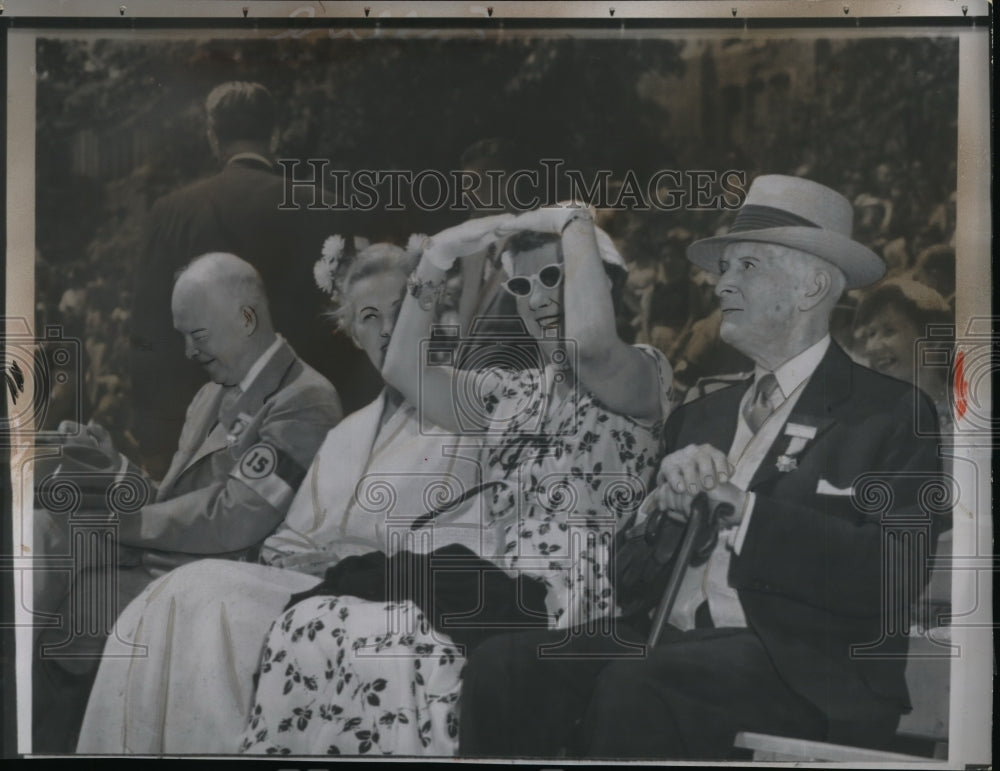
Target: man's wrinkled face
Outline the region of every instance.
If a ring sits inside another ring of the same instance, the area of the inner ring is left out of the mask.
[[[175,288],[172,303],[174,327],[183,336],[186,356],[203,368],[213,382],[225,385],[237,385],[249,369],[247,362],[249,342],[247,322],[240,307],[223,293],[221,297],[211,297],[201,288],[186,282]]]
[[[750,357],[755,358],[773,349],[775,340],[784,338],[797,317],[797,305],[802,296],[808,256],[778,245],[750,242],[737,242],[727,246],[719,263],[719,276],[714,293],[719,297],[722,314],[720,333],[722,339]]]

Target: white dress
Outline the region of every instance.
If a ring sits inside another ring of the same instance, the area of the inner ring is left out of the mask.
[[[383,397],[348,417],[329,432],[296,496],[285,522],[264,544],[261,556],[273,566],[207,559],[185,565],[155,581],[123,611],[106,646],[82,726],[77,751],[81,753],[198,754],[235,753],[251,707],[254,675],[268,628],[293,594],[314,586],[325,569],[346,556],[404,548],[422,552],[447,543],[463,543],[480,555],[493,553],[488,531],[483,529],[476,496],[446,516],[447,521],[419,542],[408,537],[411,518],[477,485],[479,445],[438,431],[420,430],[414,408],[404,403],[379,429]]]

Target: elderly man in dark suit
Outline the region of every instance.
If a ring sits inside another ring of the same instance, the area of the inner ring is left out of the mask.
[[[258,82],[225,82],[211,91],[206,100],[207,138],[222,170],[157,200],[147,222],[146,245],[137,270],[133,301],[131,368],[135,435],[139,439],[145,468],[162,475],[184,418],[183,409],[200,385],[201,377],[196,368],[177,364],[181,353],[179,340],[170,325],[170,290],[175,272],[198,255],[223,251],[238,255],[259,270],[268,292],[274,321],[301,357],[335,385],[349,412],[369,401],[382,386],[366,357],[345,337],[336,335],[322,317],[327,301],[313,283],[312,266],[320,254],[324,239],[332,233],[346,234],[343,213],[308,209],[310,190],[299,191],[307,197],[299,207],[292,195],[286,200],[286,181],[272,158],[276,134],[276,108],[270,92]]]
[[[159,485],[152,485],[152,500],[137,511],[117,517],[116,547],[102,539],[99,544],[75,523],[88,522],[104,534],[101,512],[69,518],[43,510],[35,511],[36,554],[52,558],[73,549],[78,567],[68,588],[56,580],[36,589],[36,610],[58,613],[59,625],[43,629],[35,687],[37,749],[46,751],[71,750],[109,622],[155,578],[178,566],[206,556],[253,560],[260,544],[280,523],[321,442],[343,415],[335,387],[303,361],[273,326],[261,277],[251,265],[232,254],[214,253],[196,258],[178,277],[172,295],[172,317],[186,354],[210,379],[191,400],[170,469]],[[86,481],[87,473],[75,474],[69,459],[79,447],[106,457],[103,467],[129,469],[129,461],[111,446],[108,434],[98,426],[73,429],[52,478]]]
[[[622,623],[615,637],[580,634],[547,651],[541,645],[560,641],[558,635],[531,633],[494,639],[473,652],[464,674],[460,736],[463,754],[551,756],[563,747],[590,757],[680,759],[732,758],[734,734],[746,730],[868,745],[885,743],[909,705],[903,673],[908,640],[899,630],[900,592],[915,594],[926,579],[927,549],[890,537],[893,523],[910,523],[931,545],[943,518],[921,509],[929,485],[941,484],[936,438],[918,434],[916,427],[934,425],[934,408],[927,396],[910,385],[857,365],[829,338],[829,316],[843,289],[867,285],[884,275],[882,259],[850,238],[852,211],[848,201],[827,187],[799,178],[770,175],[755,180],[729,234],[692,243],[687,254],[693,263],[718,274],[723,339],[756,362],[752,378],[691,402],[671,414],[665,429],[667,448],[654,498],[662,515],[685,520],[695,494],[706,493],[711,505],[728,504],[717,542],[704,565],[687,571],[661,644],[635,656],[641,635]]]

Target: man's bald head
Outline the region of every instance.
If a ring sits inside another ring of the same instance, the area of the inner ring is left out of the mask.
[[[223,295],[239,305],[247,305],[255,309],[258,316],[270,326],[270,311],[263,281],[257,270],[249,263],[233,254],[218,252],[203,255],[194,259],[178,272],[175,281],[174,292],[204,290],[217,299]]]
[[[247,262],[232,254],[224,253],[210,253],[195,259],[178,273],[173,290],[172,307],[175,328],[185,337],[185,355],[205,368],[213,381],[227,385],[238,384],[253,364],[275,339],[265,290],[259,273]]]

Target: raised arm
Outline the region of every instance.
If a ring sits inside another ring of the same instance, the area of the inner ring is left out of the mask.
[[[382,372],[384,380],[399,391],[409,402],[421,408],[421,418],[449,431],[458,432],[467,427],[460,423],[455,412],[453,395],[456,388],[463,393],[469,392],[461,381],[475,375],[452,367],[428,363],[420,342],[429,339],[436,301],[445,280],[445,275],[456,259],[475,253],[497,238],[494,230],[512,216],[503,214],[471,220],[437,234],[427,240],[419,263],[413,273],[387,350]],[[486,415],[474,410],[471,419],[483,418],[481,429],[485,427]]]
[[[524,213],[500,229],[561,233],[565,272],[564,303],[566,339],[576,342],[577,376],[586,389],[614,412],[647,421],[663,418],[661,390],[670,384],[662,383],[653,358],[621,340],[617,333],[610,281],[602,262],[600,241],[606,241],[603,248],[613,253],[613,246],[607,235],[596,230],[589,210],[581,207],[555,206]]]
[[[472,323],[479,308],[483,287],[483,272],[486,254],[483,250],[477,253],[463,258],[462,267],[462,288],[458,305],[458,313],[460,328],[460,334],[464,335],[471,329]]]

